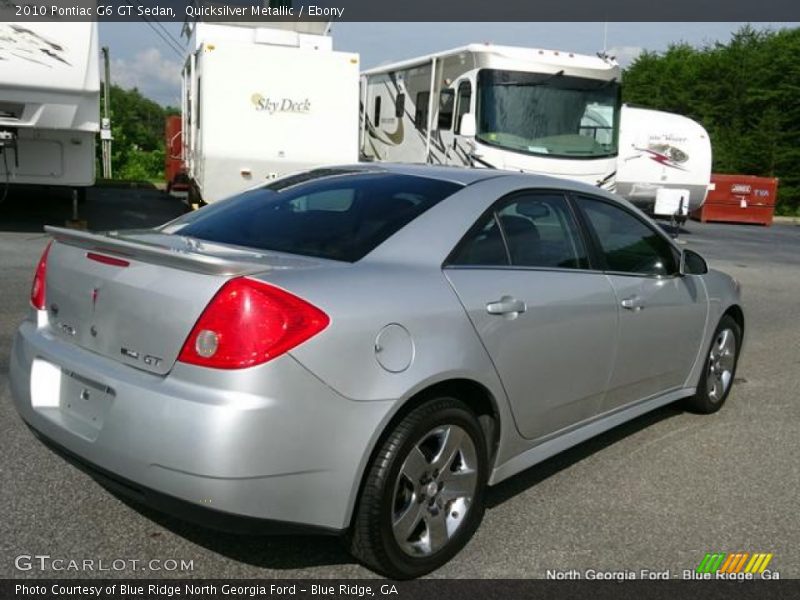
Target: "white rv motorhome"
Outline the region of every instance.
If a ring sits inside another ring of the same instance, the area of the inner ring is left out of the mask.
[[[595,184],[606,179],[616,168],[617,144],[620,114],[620,69],[613,60],[564,52],[483,44],[472,44],[464,47],[372,69],[362,73],[362,152],[366,159],[481,166],[562,175]]]
[[[100,92],[97,23],[28,22],[24,23],[2,22],[0,28],[0,156],[0,185],[15,184],[76,187],[82,189],[93,184],[95,179],[95,145],[99,124],[99,102]]]
[[[191,184],[190,201],[210,203],[290,172],[328,164],[358,162],[358,106],[359,58],[357,54],[334,51],[327,24],[319,22],[225,23],[195,22],[191,30],[189,52],[183,73],[183,124],[184,159]]]
[[[477,44],[371,69],[361,74],[361,155],[366,160],[448,164],[516,170],[560,176],[619,191],[651,211],[655,205],[657,188],[691,188],[692,209],[703,202],[710,177],[710,147],[707,134],[693,121],[677,115],[628,107],[621,104],[620,69],[614,60],[605,56],[587,56],[569,52]],[[635,147],[648,149],[661,138],[673,140],[668,143],[673,159],[688,157],[677,167],[638,164]],[[620,164],[620,149],[624,143],[626,163]],[[686,141],[694,145],[691,151],[683,149]]]

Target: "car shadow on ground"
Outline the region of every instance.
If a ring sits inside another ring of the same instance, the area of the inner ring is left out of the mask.
[[[486,496],[486,505],[488,509],[494,508],[521,493],[592,455],[622,440],[627,437],[667,419],[683,414],[684,410],[677,404],[673,403],[650,412],[618,426],[556,455],[489,489]]]
[[[159,512],[119,494],[112,489],[105,488],[121,501],[140,514],[173,533],[225,557],[248,565],[275,570],[291,570],[322,566],[329,566],[356,563],[355,559],[347,552],[343,539],[334,536],[289,534],[285,535],[261,535],[225,532],[202,527]]]
[[[131,508],[171,532],[225,557],[253,566],[276,570],[288,570],[356,563],[355,559],[348,553],[343,539],[331,536],[295,535],[252,535],[221,532],[203,527],[163,514],[116,493],[112,488],[108,490]],[[489,489],[486,498],[487,508],[492,509],[565,469],[629,436],[660,422],[683,413],[679,405],[669,405],[637,418],[561,453]]]
[[[135,228],[147,228],[157,226],[173,219],[187,211],[188,207],[180,201],[153,187],[116,187],[105,186],[88,188],[85,201],[78,204],[78,220],[84,222],[86,229],[94,231]],[[0,206],[0,231],[11,232],[44,233],[44,225],[64,227],[67,221],[73,219],[72,191],[68,189],[40,188],[12,188]],[[0,198],[3,193],[0,189]]]

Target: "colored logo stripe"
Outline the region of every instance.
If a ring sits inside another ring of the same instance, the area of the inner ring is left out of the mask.
[[[724,553],[715,553],[713,554],[707,553],[697,569],[697,573],[708,573],[717,572],[726,556]]]
[[[752,554],[744,552],[739,552],[735,553],[707,553],[695,571],[698,573],[739,573],[743,571],[745,573],[763,573],[767,567],[774,555],[770,553],[756,553]]]
[[[740,569],[744,566],[745,561],[749,557],[749,553],[733,553],[728,555],[728,558],[720,569],[720,572],[725,573],[738,573]]]
[[[750,562],[747,566],[745,570],[746,573],[763,573],[773,556],[771,553],[767,554],[754,554]]]

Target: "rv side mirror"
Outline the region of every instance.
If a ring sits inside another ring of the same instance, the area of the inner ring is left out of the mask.
[[[459,131],[459,135],[463,136],[474,137],[476,134],[476,130],[475,119],[474,114],[470,113],[466,113],[461,116]]]
[[[708,273],[708,266],[704,258],[698,253],[684,248],[681,253],[680,264],[679,271],[680,275],[702,275]]]

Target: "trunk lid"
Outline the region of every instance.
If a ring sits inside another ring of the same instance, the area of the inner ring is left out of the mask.
[[[48,227],[55,240],[48,256],[46,283],[46,301],[51,331],[59,338],[96,353],[155,374],[164,375],[170,371],[185,341],[202,312],[226,280],[237,276],[270,272],[319,267],[319,260],[215,244],[151,230],[98,234]],[[96,260],[98,255],[115,259],[103,262]]]

